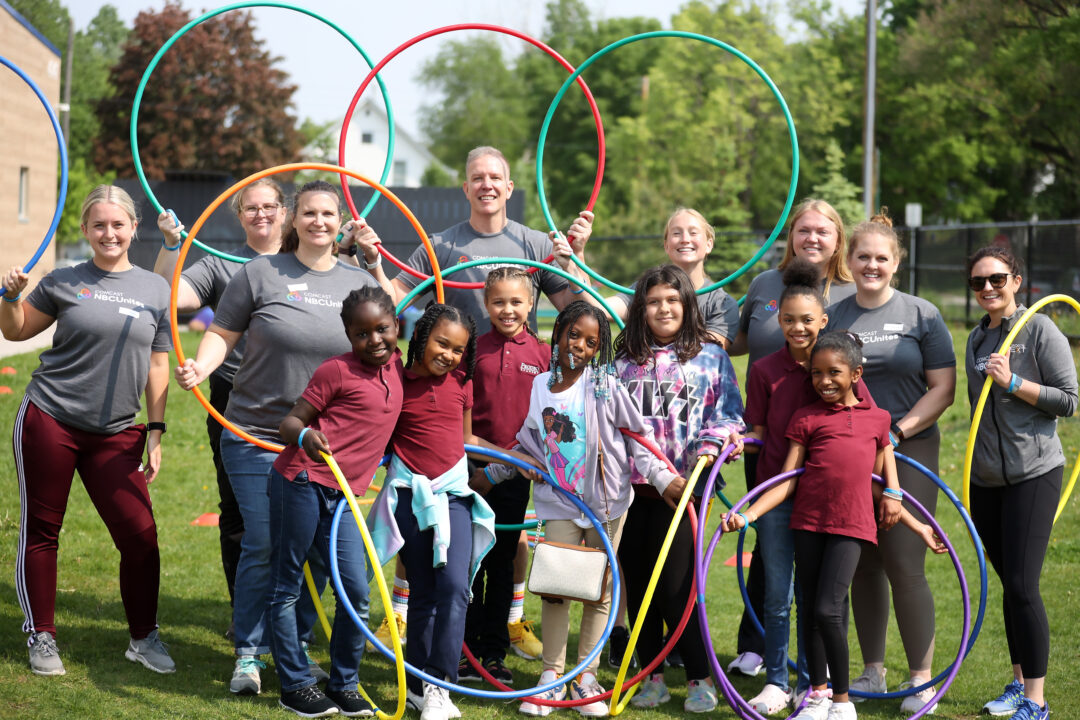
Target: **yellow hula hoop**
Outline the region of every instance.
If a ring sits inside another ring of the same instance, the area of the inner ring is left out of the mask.
[[[642,626],[669,552],[687,505],[693,496],[693,490],[703,469],[706,465],[706,457],[701,457],[687,483],[662,546],[639,611],[620,665],[610,700],[609,711],[612,716],[619,715],[625,709],[638,687],[638,684],[626,691],[625,697],[619,702],[622,687],[628,671]],[[698,520],[706,523],[707,516]]]
[[[374,576],[384,608],[387,612],[391,607],[391,598],[381,571],[381,565],[374,549],[373,543],[355,497],[334,458],[326,453],[320,453],[340,486],[360,531],[371,567],[375,568]],[[398,684],[398,707],[393,715],[388,714],[379,709],[360,684],[357,689],[375,709],[377,717],[381,720],[400,720],[403,716],[406,706],[406,682],[403,650],[396,623],[388,623],[391,637],[390,645],[394,650]],[[305,564],[305,577],[315,603],[317,613],[328,639],[331,633],[329,624],[306,563]]]
[[[975,441],[983,412],[993,380],[988,376],[985,380],[973,414],[966,445],[962,487],[964,505],[970,514],[970,483]],[[1032,305],[1023,315],[1005,339],[998,353],[1003,355],[1007,354],[1014,339],[1033,314],[1043,307],[1054,302],[1063,302],[1069,304],[1080,314],[1080,302],[1070,296],[1062,294],[1054,294],[1043,298]],[[1062,512],[1073,490],[1080,472],[1080,456],[1079,454],[1071,476],[1061,496],[1054,518],[1054,524]]]

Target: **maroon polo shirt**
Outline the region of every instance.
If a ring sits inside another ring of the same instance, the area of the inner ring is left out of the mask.
[[[793,529],[848,536],[877,544],[877,534],[871,482],[877,452],[889,445],[890,414],[861,397],[859,403],[850,407],[821,400],[797,411],[793,416],[786,437],[806,447],[805,472],[798,478],[790,526]]]
[[[809,372],[795,361],[786,345],[781,349],[754,362],[749,373],[744,421],[749,426],[760,425],[766,427],[762,447],[759,451],[755,485],[765,481],[780,473],[787,455],[789,446],[786,434],[791,418],[797,410],[818,400],[819,396],[813,388]]]
[[[390,361],[381,366],[365,365],[351,353],[328,358],[317,369],[301,396],[319,413],[309,426],[325,433],[335,459],[354,493],[361,495],[366,491],[385,451],[400,413],[403,401],[401,352],[397,350]],[[340,486],[325,463],[312,461],[297,445],[287,445],[275,461],[274,468],[291,482],[302,471],[306,470],[310,481],[336,489]],[[364,428],[363,434],[358,436],[356,428]]]
[[[391,448],[411,471],[433,479],[444,473],[456,464],[464,454],[463,426],[464,412],[473,407],[473,386],[471,380],[465,380],[465,373],[460,370],[438,377],[417,375],[409,369],[404,369],[402,409],[391,439]]]
[[[511,448],[516,442],[516,436],[527,416],[533,378],[549,369],[551,347],[525,330],[510,338],[493,329],[477,339],[477,358],[474,374],[474,401],[472,417],[472,426],[474,434],[500,447]]]

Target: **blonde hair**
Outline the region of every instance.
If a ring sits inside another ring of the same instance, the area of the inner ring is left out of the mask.
[[[847,262],[847,243],[843,221],[835,209],[826,201],[809,197],[799,204],[794,211],[789,222],[787,240],[784,257],[777,268],[782,272],[795,257],[793,246],[794,229],[799,219],[808,212],[818,212],[833,224],[837,231],[837,245],[834,253],[829,262],[825,275],[826,282],[823,294],[827,301],[832,282],[853,282],[853,277]]]
[[[677,216],[684,213],[690,215],[701,223],[710,242],[715,242],[715,230],[709,221],[698,211],[692,208],[679,206],[668,218],[666,222],[663,236],[665,245],[669,236],[671,224]]]
[[[270,177],[263,177],[251,183],[230,198],[229,203],[230,208],[235,214],[240,215],[242,211],[242,205],[244,198],[248,192],[259,187],[267,187],[274,191],[277,197],[277,202],[284,207],[286,203],[285,193],[279,183],[274,179]]]
[[[466,158],[465,167],[465,180],[468,181],[468,168],[474,161],[482,157],[489,156],[493,157],[500,161],[503,167],[505,175],[504,180],[509,181],[510,177],[510,171],[509,164],[503,153],[493,146],[479,146],[469,151]]]
[[[136,225],[140,220],[133,200],[127,191],[117,186],[101,184],[94,188],[87,196],[82,205],[80,219],[80,225],[86,225],[91,208],[95,205],[101,203],[107,203],[116,205],[125,211],[131,220],[132,224]]]
[[[882,206],[877,213],[871,217],[869,221],[860,222],[852,231],[847,254],[849,258],[853,255],[861,238],[871,235],[879,235],[890,241],[893,256],[900,262],[906,257],[906,250],[901,245],[886,206]]]

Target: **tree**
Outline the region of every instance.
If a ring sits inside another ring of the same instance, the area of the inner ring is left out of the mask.
[[[280,59],[266,53],[262,41],[255,38],[253,18],[249,12],[230,12],[194,27],[163,56],[147,84],[139,112],[138,135],[143,166],[149,179],[163,179],[166,170],[224,172],[240,176],[297,159],[301,139],[295,128],[296,118],[289,113],[295,86],[287,84],[287,74],[276,66]],[[131,109],[137,86],[153,55],[177,29],[190,21],[190,14],[175,2],[169,2],[158,12],[144,11],[139,14],[119,60],[109,74],[117,95],[98,104],[97,114],[102,128],[94,159],[99,171],[115,171],[122,176],[133,176],[129,132]]]
[[[77,31],[74,42],[75,62],[73,66],[70,118],[69,156],[85,160],[88,170],[92,171],[93,151],[97,141],[99,126],[96,109],[98,103],[112,96],[114,91],[109,82],[109,70],[119,59],[129,31],[120,19],[116,7],[104,4],[85,30]]]
[[[825,200],[835,209],[848,228],[865,219],[865,212],[861,196],[863,189],[846,178],[844,172],[844,154],[837,142],[833,140],[827,144],[825,164],[827,171],[823,181],[813,187],[813,197]]]

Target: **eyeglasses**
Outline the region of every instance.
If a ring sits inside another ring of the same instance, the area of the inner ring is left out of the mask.
[[[273,216],[281,208],[281,204],[273,203],[260,206],[246,206],[241,209],[245,217],[254,218],[258,216],[260,212],[269,217]]]
[[[988,280],[993,289],[1002,289],[1010,277],[1017,277],[1012,273],[995,273],[988,276],[971,276],[969,279],[969,285],[972,290],[977,292],[983,290]]]

